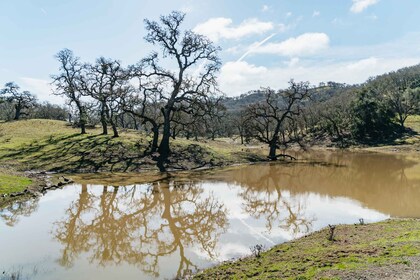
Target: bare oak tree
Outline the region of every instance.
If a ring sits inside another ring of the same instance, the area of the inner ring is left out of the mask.
[[[149,153],[152,154],[156,152],[158,148],[158,144],[159,130],[162,125],[161,114],[160,110],[161,106],[159,98],[159,93],[153,86],[149,88],[146,84],[141,84],[137,90],[130,91],[130,93],[123,99],[121,101],[122,110],[127,113],[131,114],[135,118],[139,118],[141,122],[144,127],[150,126],[153,135],[152,141],[150,144],[150,149]],[[132,77],[140,77],[137,72],[138,68],[136,66],[132,66],[130,71]]]
[[[26,115],[25,109],[28,109],[36,103],[36,97],[28,91],[21,91],[19,86],[13,82],[6,83],[4,88],[0,91],[0,95],[4,95],[4,100],[13,104],[14,110],[15,108],[14,120],[19,120],[22,115]]]
[[[158,164],[161,171],[165,170],[164,163],[167,159],[170,153],[171,119],[177,105],[184,102],[189,103],[202,98],[217,90],[217,84],[215,75],[220,67],[220,61],[217,54],[218,48],[213,46],[212,42],[202,35],[197,34],[190,30],[182,31],[180,27],[184,20],[185,14],[178,12],[173,12],[167,16],[161,16],[159,22],[147,20],[145,22],[147,33],[145,40],[150,43],[160,47],[160,53],[154,52],[141,61],[141,77],[144,81],[140,84],[146,83],[155,85],[154,87],[159,93],[162,104],[161,108],[161,112],[163,119],[163,127],[162,138],[158,150],[160,154]],[[165,68],[163,65],[172,65],[172,67]],[[165,60],[166,64],[161,63],[161,59]]]
[[[286,146],[291,143],[300,141],[296,136],[295,131],[296,118],[302,111],[302,106],[305,99],[309,98],[310,93],[308,82],[303,82],[297,83],[291,80],[289,88],[283,91],[275,91],[269,88],[265,89],[265,100],[248,106],[247,113],[251,121],[250,128],[253,137],[260,141],[269,145],[269,152],[268,159],[275,160],[280,156],[275,153],[282,146]]]
[[[60,65],[59,69],[61,73],[52,76],[53,81],[52,83],[55,87],[54,94],[63,96],[68,99],[70,105],[75,105],[78,111],[79,119],[79,123],[81,130],[81,134],[85,134],[86,130],[87,118],[88,118],[86,106],[82,100],[81,81],[81,77],[83,69],[83,65],[78,57],[75,57],[72,51],[68,49],[64,49],[57,53],[55,57],[59,61]]]
[[[84,64],[84,74],[82,77],[82,90],[84,94],[92,98],[98,102],[101,123],[103,131],[102,134],[107,135],[108,133],[108,124],[110,124],[113,130],[113,137],[119,137],[116,121],[116,118],[121,111],[119,100],[125,97],[130,87],[128,84],[129,78],[128,72],[121,65],[120,61],[99,57],[94,65],[88,64]]]

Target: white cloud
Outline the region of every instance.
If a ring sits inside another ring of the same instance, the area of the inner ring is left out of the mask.
[[[292,16],[292,12],[287,12],[286,15],[287,18]]]
[[[64,104],[65,100],[62,97],[58,96],[52,94],[52,88],[49,82],[45,80],[33,78],[25,77],[21,77],[20,80],[22,83],[21,87],[23,90],[27,90],[29,91],[36,96],[39,101],[47,101],[54,104]]]
[[[276,43],[270,44],[266,42],[272,38],[268,37],[261,41],[253,44],[242,51],[248,53],[262,52],[276,55],[280,53],[283,57],[275,57],[267,55],[260,61],[257,57],[253,57],[252,63],[242,60],[228,62],[222,67],[219,80],[221,90],[229,96],[236,96],[251,90],[259,89],[262,85],[274,88],[284,88],[288,86],[287,82],[292,78],[298,81],[308,81],[315,85],[321,82],[333,81],[351,84],[365,82],[369,77],[379,75],[384,73],[420,63],[420,33],[409,33],[395,40],[379,44],[375,44],[351,46],[338,46],[326,44],[329,40],[327,35],[324,35],[324,44],[316,44],[313,39],[297,40],[300,36]],[[307,53],[317,51],[315,55],[301,55]],[[241,51],[242,45],[235,51]],[[265,41],[265,45],[260,43]]]
[[[315,10],[312,15],[312,17],[316,17],[320,15],[320,12],[316,10]]]
[[[222,67],[219,79],[221,90],[229,96],[236,96],[261,87],[268,86],[274,88],[284,88],[288,86],[288,81],[292,78],[298,81],[308,81],[315,85],[321,82],[333,81],[351,84],[362,83],[372,76],[381,74],[404,67],[416,64],[420,62],[420,57],[404,58],[389,58],[369,57],[364,59],[342,62],[317,63],[311,64],[305,63],[294,57],[282,67],[266,67],[250,64],[244,61],[236,62],[228,62]]]
[[[362,59],[358,61],[351,63],[346,66],[347,68],[348,69],[352,71],[356,70],[357,71],[364,71],[367,69],[374,67],[378,64],[378,59],[374,57],[369,57],[371,58]]]
[[[232,19],[220,17],[221,18],[212,18],[203,23],[197,25],[194,29],[194,31],[200,34],[204,35],[208,37],[213,41],[217,41],[223,38],[226,39],[238,39],[250,35],[258,34],[262,34],[274,28],[274,24],[271,22],[262,22],[255,18],[245,20],[239,25],[235,27],[231,25],[233,23]]]
[[[277,43],[271,43],[261,46],[257,48],[252,52],[256,53],[263,53],[274,54],[284,56],[303,56],[312,55],[328,48],[330,40],[327,34],[323,33],[305,33],[297,37],[293,37],[281,42]]]
[[[248,63],[244,61],[232,61],[226,63],[222,66],[219,81],[222,90],[225,90],[225,93],[229,95],[238,95],[252,89],[257,89],[265,84],[259,84],[259,80],[263,82],[263,78],[267,73],[267,68],[262,66],[258,66]]]
[[[379,0],[352,0],[353,3],[350,9],[351,12],[355,13],[359,13],[363,11],[370,6],[371,6],[379,2]]]
[[[286,64],[290,67],[294,67],[297,66],[300,61],[300,59],[296,57],[292,57],[294,58],[291,58],[289,62]]]
[[[267,5],[263,5],[262,9],[260,10],[263,12],[265,12],[269,10],[269,6]]]

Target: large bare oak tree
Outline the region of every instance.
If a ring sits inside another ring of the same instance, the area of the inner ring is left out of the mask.
[[[160,52],[154,52],[140,62],[141,65],[140,76],[142,80],[140,84],[144,83],[149,85],[154,84],[153,88],[159,92],[159,96],[162,103],[161,112],[163,119],[163,125],[162,138],[158,148],[159,156],[158,165],[161,170],[165,170],[164,163],[167,160],[170,153],[170,142],[172,117],[179,104],[191,103],[217,91],[217,84],[215,75],[218,71],[221,64],[217,53],[219,48],[214,46],[212,42],[204,36],[197,34],[190,30],[182,31],[181,26],[184,20],[185,14],[178,12],[173,12],[167,16],[161,16],[159,22],[145,19],[147,34],[144,39],[150,43],[160,47]]]

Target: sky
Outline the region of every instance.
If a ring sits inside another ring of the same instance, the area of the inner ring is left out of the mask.
[[[61,97],[51,95],[50,76],[58,72],[59,65],[54,56],[60,49],[69,48],[84,61],[93,62],[96,58],[103,56],[121,60],[124,65],[134,64],[151,52],[152,47],[142,39],[146,33],[143,22],[145,18],[154,20],[175,10],[186,12],[186,18],[182,27],[207,36],[222,49],[219,54],[223,62],[218,79],[221,90],[228,96],[236,96],[261,87],[286,88],[288,80],[308,81],[315,85],[321,82],[332,81],[351,84],[363,82],[370,77],[404,67],[420,63],[420,18],[417,14],[420,9],[420,1],[416,0],[214,0],[96,0],[0,0],[0,85],[13,80],[23,89],[32,91],[42,101],[63,104]]]

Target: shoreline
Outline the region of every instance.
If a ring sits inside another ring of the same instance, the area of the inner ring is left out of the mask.
[[[330,235],[330,229],[327,227],[304,236],[274,246],[258,253],[234,260],[226,261],[209,268],[197,272],[192,279],[284,279],[418,279],[409,277],[415,275],[420,276],[420,220],[407,218],[393,218],[383,221],[367,224],[362,223],[354,224],[341,224],[335,226],[333,241],[328,239]],[[393,278],[402,276],[405,278]]]
[[[83,180],[83,181],[94,183],[106,182],[108,180],[103,180],[105,173],[107,178],[122,177],[129,185],[134,175],[141,175],[142,179],[137,179],[132,183],[145,183],[151,181],[160,180],[168,177],[177,176],[184,174],[197,174],[200,172],[210,171],[244,165],[273,162],[263,157],[257,153],[249,151],[245,154],[259,160],[246,161],[242,158],[236,161],[224,162],[218,165],[211,165],[198,168],[186,169],[168,169],[168,171],[163,173],[158,171],[154,165],[150,165],[149,168],[145,168],[136,172],[129,171],[125,172],[102,171],[98,172],[80,172],[78,169],[73,172],[63,172],[35,171],[27,171],[21,172],[12,169],[12,165],[0,170],[3,174],[17,176],[30,179],[34,181],[24,189],[19,191],[0,194],[0,209],[18,199],[36,197],[44,193],[49,190],[60,188],[67,184]],[[310,152],[332,153],[336,152],[357,153],[375,153],[420,157],[420,145],[411,144],[413,145],[392,145],[369,147],[351,147],[343,149],[334,147],[316,146],[312,147],[303,153]],[[277,163],[294,163],[294,160],[277,161]],[[297,150],[292,148],[289,152],[302,153],[302,150]],[[5,172],[5,170],[12,170],[14,172]],[[62,176],[65,180],[59,180]],[[111,182],[116,182],[112,178]]]

